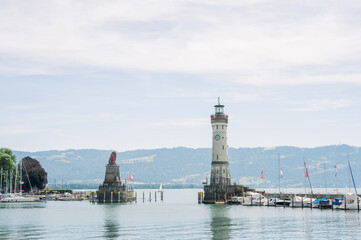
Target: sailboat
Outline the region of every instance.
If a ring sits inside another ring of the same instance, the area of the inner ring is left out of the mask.
[[[10,193],[4,194],[0,201],[2,203],[20,203],[33,202],[35,201],[35,197],[33,196],[23,196],[22,193],[22,167],[23,163],[21,161],[20,170],[20,178],[19,189],[19,193],[16,193],[16,183],[14,184],[15,186],[15,193],[11,193],[12,178],[12,174],[11,173],[9,177],[10,185]],[[16,169],[16,173],[15,180],[17,177],[17,167]],[[25,165],[24,164],[24,168],[27,173],[27,171]],[[30,184],[28,173],[27,175],[28,180]],[[30,183],[31,190],[32,190],[31,184]]]
[[[159,192],[164,192],[162,188],[162,184],[161,182],[160,187],[158,191]]]
[[[303,159],[304,167],[304,184],[305,190],[304,197],[298,196],[295,195],[292,199],[291,207],[300,207],[302,208],[307,207],[311,207],[313,199],[306,196],[307,192],[306,190],[307,186],[306,182],[306,178],[308,178],[311,191],[311,193],[313,192],[312,189],[311,183],[309,177],[308,167],[306,167],[305,159]]]
[[[319,202],[318,208],[323,209],[332,208],[332,203],[331,199],[328,199],[327,196],[327,188],[326,175],[326,171],[325,162],[324,165],[324,174],[325,186],[326,194],[326,198],[322,198]]]
[[[281,199],[281,177],[283,183],[283,171],[281,167],[280,169],[280,154],[278,154],[278,163],[279,179],[279,201],[276,197],[274,200],[274,205],[285,206],[289,206],[291,202],[291,200],[289,199]],[[284,189],[284,184],[282,184],[283,186],[283,191]]]
[[[351,193],[351,192],[345,194],[344,198],[341,204],[342,205],[337,206],[337,209],[346,210],[359,210],[360,208],[361,203],[361,199],[359,196],[358,198],[357,190],[354,179],[351,167],[349,160],[349,154],[348,156],[348,161],[349,171],[349,175],[351,175],[353,184],[354,186],[355,193]]]

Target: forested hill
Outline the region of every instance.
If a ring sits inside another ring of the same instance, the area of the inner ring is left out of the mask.
[[[346,145],[335,145],[313,148],[302,148],[285,146],[272,148],[229,148],[230,169],[233,183],[235,182],[257,187],[261,183],[260,175],[261,169],[264,168],[264,187],[278,186],[278,154],[280,154],[280,161],[283,172],[283,182],[286,187],[302,187],[304,183],[304,176],[303,157],[309,166],[310,178],[314,187],[324,187],[324,163],[326,168],[326,178],[328,187],[335,186],[335,164],[337,164],[338,174],[338,187],[345,187],[348,183],[347,154],[349,153],[351,166],[355,177],[355,181],[361,185],[361,155],[360,148]],[[117,162],[121,168],[122,179],[129,173],[135,172],[135,181],[145,183],[190,183],[201,184],[210,173],[211,149],[207,148],[194,149],[182,147],[160,149],[127,151],[118,153]],[[14,151],[18,158],[30,156],[38,160],[48,173],[49,183],[54,183],[55,179],[58,183],[62,181],[70,183],[99,183],[104,180],[105,168],[112,150],[83,149],[79,150],[70,149],[62,151],[51,151],[29,152]]]

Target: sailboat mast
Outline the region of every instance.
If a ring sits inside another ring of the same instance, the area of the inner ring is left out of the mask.
[[[18,169],[16,164],[15,172],[14,187],[14,191],[16,194],[17,186],[17,179]]]
[[[324,177],[325,185],[326,197],[327,199],[327,188],[326,175],[326,171],[325,162],[324,165]]]
[[[351,192],[351,175],[350,168],[348,168],[348,191]],[[350,167],[350,156],[347,152],[347,162]]]
[[[3,181],[3,168],[1,168],[1,174],[0,187],[0,195],[2,193]]]
[[[280,155],[278,152],[278,173],[279,187],[279,193],[281,196],[281,190],[280,175]]]
[[[10,187],[9,190],[11,195],[12,191],[12,180],[13,174],[11,170],[10,172],[10,176],[9,181],[10,179],[9,183],[10,181]]]
[[[349,170],[350,171],[353,183],[356,195],[357,197],[357,191],[354,179],[352,171],[350,164],[350,163],[348,160]]]
[[[22,195],[22,180],[23,182],[22,177],[22,161],[21,159],[20,166],[20,181],[19,186],[20,190],[19,188],[20,192],[20,195]]]
[[[336,187],[336,194],[338,194],[338,185],[337,172],[337,166],[335,163],[335,173]]]
[[[33,193],[33,189],[30,181],[28,172],[27,171],[26,166],[24,163],[24,168],[27,176],[27,180],[28,180],[30,187],[32,195]]]
[[[307,192],[306,191],[306,166],[304,157],[303,156],[304,168],[304,181],[305,195],[305,197]]]

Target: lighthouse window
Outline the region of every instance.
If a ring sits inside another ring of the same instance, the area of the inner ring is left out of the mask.
[[[225,125],[222,125],[222,130],[224,126]]]
[[[224,144],[222,147],[223,151],[224,149]]]
[[[218,129],[218,125],[216,125],[216,129]]]

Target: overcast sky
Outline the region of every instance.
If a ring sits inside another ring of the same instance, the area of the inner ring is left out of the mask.
[[[93,1],[89,0],[67,1],[0,1],[0,147],[31,151],[56,149],[85,148],[124,150],[185,146],[194,148],[211,147],[211,131],[210,118],[219,95],[229,117],[229,147],[267,147],[283,145],[310,147],[344,143],[361,147],[361,1],[257,1],[181,0],[147,1]]]

